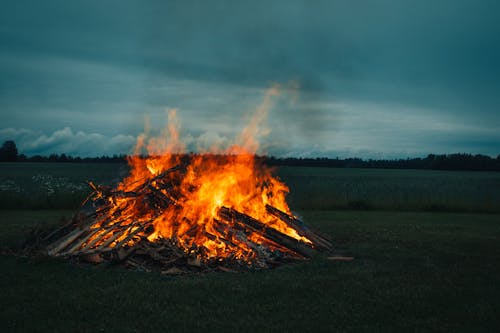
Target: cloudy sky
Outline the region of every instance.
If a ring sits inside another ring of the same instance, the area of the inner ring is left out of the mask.
[[[280,0],[272,1],[143,1],[136,0],[31,1],[4,1],[0,13],[0,140],[14,139],[21,153],[28,155],[58,153],[87,156],[130,152],[147,119],[153,133],[166,125],[166,110],[176,108],[181,124],[181,134],[190,150],[231,141],[243,127],[250,112],[258,107],[269,87],[280,84],[283,93],[274,99],[267,123],[270,133],[261,139],[261,152],[282,156],[311,156],[410,157],[436,153],[468,152],[497,156],[500,152],[500,7],[498,1],[423,0],[349,1]]]

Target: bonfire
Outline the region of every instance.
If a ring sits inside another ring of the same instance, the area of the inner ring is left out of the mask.
[[[88,182],[93,191],[70,222],[44,237],[48,244],[46,248],[49,255],[96,263],[116,263],[145,270],[158,270],[171,274],[201,270],[237,270],[243,268],[267,268],[291,261],[308,259],[318,251],[329,251],[332,245],[326,237],[314,231],[293,214],[285,198],[289,189],[256,155],[258,144],[256,140],[260,125],[270,106],[272,97],[277,95],[277,89],[271,89],[265,96],[264,101],[238,139],[236,143],[223,150],[187,155],[179,138],[175,111],[170,112],[168,131],[160,138],[148,139],[144,136],[140,136],[134,153],[128,159],[130,174],[114,188]]]

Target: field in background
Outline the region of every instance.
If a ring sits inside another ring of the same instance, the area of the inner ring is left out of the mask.
[[[91,191],[85,181],[92,181],[98,184],[115,184],[127,174],[128,170],[126,165],[121,164],[65,163],[0,163],[0,209],[76,209]]]
[[[235,274],[220,272],[200,275],[172,276],[108,267],[81,266],[50,258],[25,258],[0,254],[0,299],[2,332],[196,332],[201,331],[236,332],[415,332],[494,332],[500,325],[500,288],[498,282],[500,271],[500,225],[496,214],[431,213],[418,212],[300,211],[306,221],[331,237],[337,249],[355,260],[348,262],[331,261],[320,255],[307,262],[282,266],[271,270]],[[71,211],[16,211],[0,210],[0,247],[18,248],[28,229],[38,224],[57,223],[61,217],[71,217]]]
[[[291,206],[298,209],[342,209],[424,211],[477,212],[500,212],[500,173],[490,172],[416,170],[384,169],[369,169],[290,167],[284,167],[279,170],[279,174],[285,182],[290,186],[291,192],[289,197]]]
[[[66,260],[43,257],[24,257],[17,255],[30,230],[58,225],[69,218],[89,191],[84,180],[112,185],[124,177],[128,167],[118,164],[0,163],[0,252],[0,319],[2,332],[155,332],[172,331],[187,332],[206,331],[229,332],[239,331],[336,332],[390,332],[423,331],[429,332],[496,331],[500,325],[500,288],[498,282],[500,271],[500,214],[481,214],[469,212],[500,212],[500,173],[409,170],[333,169],[320,168],[282,167],[277,173],[291,188],[289,199],[292,208],[311,226],[330,236],[337,252],[356,259],[348,262],[330,261],[322,253],[308,261],[282,266],[275,269],[234,274],[221,272],[199,275],[173,276],[109,267],[73,264]],[[434,212],[438,210],[459,211],[468,213]]]
[[[334,209],[379,210],[441,211],[478,212],[500,212],[500,173],[490,172],[467,172],[419,170],[344,169],[333,168],[283,167],[276,172],[290,188],[289,201],[293,210],[323,210]],[[127,172],[127,166],[119,164],[24,163],[0,163],[0,208],[7,209],[76,209],[90,191],[84,181],[90,180],[97,183],[112,184],[122,179]]]

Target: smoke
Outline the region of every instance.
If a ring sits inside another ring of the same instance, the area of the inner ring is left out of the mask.
[[[270,131],[269,127],[264,123],[267,119],[270,110],[274,104],[273,97],[280,96],[280,89],[279,85],[275,85],[268,89],[265,94],[262,102],[256,109],[252,115],[249,122],[243,130],[237,141],[238,146],[242,148],[247,152],[252,153],[256,153],[259,147],[259,143],[258,138],[260,137],[269,135]]]

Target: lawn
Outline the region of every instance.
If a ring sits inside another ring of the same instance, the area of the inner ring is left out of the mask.
[[[290,188],[289,202],[293,208],[300,209],[314,210],[323,209],[345,209],[417,211],[480,212],[493,212],[500,213],[500,172],[445,171],[423,170],[363,169],[352,169],[297,167],[284,167],[278,170],[278,174]]]
[[[221,272],[201,275],[172,276],[110,268],[75,265],[65,261],[46,258],[25,258],[8,255],[0,256],[2,271],[0,279],[2,332],[124,332],[209,331],[228,332],[241,331],[360,332],[440,331],[445,332],[496,331],[500,325],[500,287],[498,283],[500,272],[500,215],[453,213],[303,210],[299,212],[307,222],[331,236],[339,252],[356,257],[352,262],[330,261],[321,255],[309,261],[268,270],[234,274]],[[61,218],[70,216],[71,211],[48,210],[36,211],[0,211],[0,246],[16,250],[30,227],[38,224],[57,223]]]
[[[100,184],[115,184],[128,172],[126,165],[120,164],[66,163],[0,163],[0,209],[76,209],[91,190],[85,182],[90,181]]]
[[[307,223],[331,236],[337,252],[356,258],[350,262],[330,261],[322,254],[308,261],[267,270],[233,274],[220,272],[198,275],[172,276],[108,267],[81,265],[46,257],[28,258],[16,255],[31,228],[55,225],[69,218],[89,191],[84,180],[113,185],[128,171],[125,165],[100,164],[0,163],[0,214],[0,288],[2,332],[77,332],[214,331],[223,332],[244,331],[377,332],[426,331],[496,331],[500,324],[500,214],[500,173],[409,170],[334,169],[320,168],[281,168],[276,172],[290,187],[289,201],[292,207]]]

